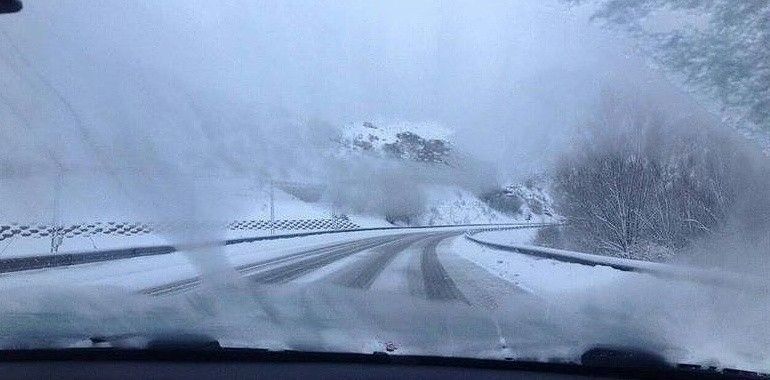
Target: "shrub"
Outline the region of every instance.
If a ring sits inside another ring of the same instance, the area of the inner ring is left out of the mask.
[[[611,253],[617,255],[660,259],[700,238],[720,230],[733,215],[734,207],[739,200],[746,197],[745,190],[756,175],[750,150],[726,132],[720,132],[709,119],[695,117],[683,118],[676,112],[664,106],[647,104],[610,94],[605,100],[593,121],[585,126],[571,151],[559,160],[552,176],[557,208],[570,222],[563,235],[571,247]]]

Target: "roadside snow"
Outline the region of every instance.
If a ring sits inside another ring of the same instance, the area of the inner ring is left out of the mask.
[[[137,291],[150,287],[162,285],[196,276],[199,271],[188,259],[187,252],[181,251],[169,254],[92,263],[79,265],[0,274],[0,288],[5,290],[24,287],[31,284],[71,287],[94,284],[118,286],[133,291]],[[228,264],[233,267],[321,247],[336,242],[343,242],[370,237],[405,233],[403,229],[397,230],[344,232],[302,237],[261,241],[211,248],[209,254],[223,254]],[[431,230],[420,230],[427,232]]]
[[[617,271],[606,267],[564,263],[484,248],[460,236],[438,246],[441,260],[450,253],[478,265],[479,269],[525,289],[526,293],[512,289],[487,287],[490,281],[478,282],[479,290],[494,292],[493,309],[483,309],[483,319],[464,319],[463,312],[475,315],[478,310],[445,303],[432,303],[435,313],[408,317],[418,299],[408,296],[409,268],[418,268],[420,243],[412,247],[412,254],[401,255],[384,270],[369,292],[347,292],[339,287],[305,286],[301,292],[278,293],[270,305],[284,311],[282,323],[296,318],[301,330],[295,343],[317,342],[316,338],[337,341],[339,350],[351,350],[352,345],[377,338],[377,343],[395,340],[405,347],[398,352],[425,353],[434,346],[445,350],[449,341],[468,352],[448,350],[447,355],[480,355],[479,347],[491,347],[485,339],[503,337],[514,357],[533,358],[571,357],[596,344],[643,347],[662,354],[671,361],[767,370],[770,356],[770,329],[768,325],[768,293],[758,294],[741,289],[706,286],[692,282],[658,278],[644,274]],[[61,304],[89,314],[102,326],[107,311],[121,310],[130,299],[117,301],[97,293],[97,289],[114,287],[133,292],[197,275],[197,268],[189,264],[184,253],[166,255],[0,275],[0,288],[7,310],[15,310],[13,300],[25,306],[32,293],[29,285],[75,292],[76,298],[49,297],[44,292],[31,303],[40,310],[49,310],[52,304]],[[254,262],[332,243],[387,234],[401,234],[403,230],[354,232],[238,244],[210,252],[222,253],[232,266]],[[220,295],[238,306],[226,315],[235,333],[230,338],[241,339],[247,347],[274,347],[264,342],[266,329],[256,329],[257,336],[247,335],[255,330],[255,297],[242,297],[229,293]],[[461,336],[426,341],[427,333],[443,323],[451,333],[460,332]],[[162,302],[166,316],[174,297],[155,300],[147,297],[142,302]],[[329,328],[308,316],[311,310],[332,323]],[[482,329],[491,327],[490,318],[499,322],[496,334],[483,333]],[[144,315],[128,304],[130,322]],[[281,334],[295,334],[294,325],[284,325]],[[464,267],[450,262],[446,269],[452,274],[454,269]],[[198,313],[187,311],[180,316],[197,318]],[[473,339],[485,338],[483,344],[473,345]],[[287,284],[273,290],[294,290]],[[410,337],[427,346],[413,345]],[[264,302],[267,293],[260,293],[259,302]],[[94,303],[83,306],[82,297]],[[351,307],[345,307],[352,298],[356,301]],[[75,327],[90,327],[76,319],[79,323]],[[358,330],[353,330],[358,324],[367,324]],[[382,329],[388,334],[373,334]]]
[[[204,223],[211,224],[206,229],[206,238],[220,240],[265,236],[271,233],[268,229],[228,230],[226,224],[238,221],[259,220],[270,221],[270,205],[268,189],[257,187],[247,181],[231,180],[224,187],[229,191],[218,196],[217,212],[203,215]],[[73,177],[69,179],[61,197],[69,202],[57,218],[57,222],[64,226],[111,222],[131,224],[165,225],[168,221],[154,221],[151,214],[143,214],[128,206],[133,200],[111,198],[104,194],[83,198],[81,193],[75,190],[83,178]],[[170,231],[132,234],[96,234],[89,236],[82,235],[64,238],[57,252],[63,254],[102,250],[133,248],[184,243],[191,233],[184,231]],[[331,209],[322,204],[304,202],[278,188],[274,190],[274,212],[276,221],[289,220],[329,219],[334,217]],[[54,212],[53,208],[46,206],[31,209],[45,211],[42,215],[25,214],[26,204],[33,202],[35,197],[31,195],[30,199],[18,199],[14,202],[6,202],[0,205],[1,225],[16,222],[26,222],[32,225],[52,225]],[[33,256],[50,254],[51,238],[35,236],[14,236],[0,242],[0,258]],[[350,221],[363,228],[391,226],[384,219],[363,215],[351,215]],[[285,234],[297,232],[308,232],[312,230],[276,229],[275,234]],[[182,223],[187,221],[180,219],[170,221]],[[20,180],[19,186],[25,182]]]
[[[619,271],[606,266],[590,266],[533,257],[513,252],[496,250],[479,245],[463,237],[456,237],[450,248],[459,255],[494,275],[526,290],[542,301],[542,305],[529,305],[527,315],[575,336],[576,342],[641,347],[663,354],[670,362],[732,367],[767,371],[770,355],[770,327],[767,316],[770,311],[767,287],[760,287],[724,286],[711,282],[692,281],[693,277],[663,278],[643,273]],[[516,238],[502,233],[497,233],[497,239],[510,240]],[[515,305],[511,305],[511,311],[518,310]]]
[[[548,259],[543,259],[512,252],[496,250],[481,246],[462,237],[458,237],[453,241],[451,249],[462,257],[478,265],[494,275],[539,296],[547,296],[577,290],[584,290],[588,288],[605,286],[627,276],[647,276],[641,274],[619,271],[605,266],[591,266],[566,263]],[[483,234],[509,235],[505,240],[516,239],[516,235],[526,235],[527,230],[531,233],[532,229],[518,229],[520,230],[503,231]]]
[[[516,229],[483,232],[473,235],[482,240],[492,242],[499,244],[531,244],[535,237],[538,230],[535,228],[520,228]]]

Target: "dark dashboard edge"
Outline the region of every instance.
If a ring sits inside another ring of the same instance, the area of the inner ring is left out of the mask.
[[[655,378],[700,379],[770,379],[767,375],[747,371],[727,370],[690,366],[672,366],[657,368],[635,367],[621,368],[586,366],[577,363],[561,362],[545,362],[521,360],[503,360],[412,355],[396,355],[378,352],[372,354],[292,351],[273,351],[262,349],[234,348],[224,348],[205,350],[165,349],[79,348],[68,349],[0,350],[0,366],[4,363],[45,361],[68,361],[91,362],[118,361],[127,362],[173,362],[196,363],[202,362],[241,363],[292,363],[390,365],[405,366],[429,366],[556,373],[589,376],[616,376],[624,378],[650,379]]]

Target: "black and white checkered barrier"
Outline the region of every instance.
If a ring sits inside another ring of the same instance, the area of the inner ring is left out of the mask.
[[[284,220],[276,220],[272,225],[272,229],[270,220],[256,220],[236,221],[228,224],[228,229],[233,230],[267,230],[271,229],[280,230],[344,230],[360,228],[358,225],[352,222],[346,217],[328,219],[306,219]]]
[[[63,238],[86,237],[98,235],[131,236],[154,233],[162,233],[194,227],[183,223],[149,223],[127,222],[95,222],[89,223],[55,226],[40,224],[29,224],[13,223],[5,225],[0,225],[0,242],[17,237],[28,238],[49,238],[55,236],[59,236]],[[352,222],[345,216],[335,218],[323,219],[306,219],[276,220],[272,222],[268,220],[248,220],[234,221],[227,224],[227,229],[235,231],[274,230],[345,230],[361,228],[356,224]],[[200,228],[205,226],[196,225],[195,228]]]

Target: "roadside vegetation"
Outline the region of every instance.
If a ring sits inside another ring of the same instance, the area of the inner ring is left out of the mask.
[[[770,196],[767,192],[770,170],[761,152],[731,131],[720,127],[714,120],[675,102],[649,101],[608,91],[592,119],[578,129],[570,150],[559,159],[552,172],[552,189],[558,213],[566,218],[568,226],[543,230],[538,237],[539,243],[548,245],[625,257],[661,261],[690,248],[696,243],[716,237],[728,230],[733,234],[756,235],[759,228],[768,225],[761,215],[768,215]]]

